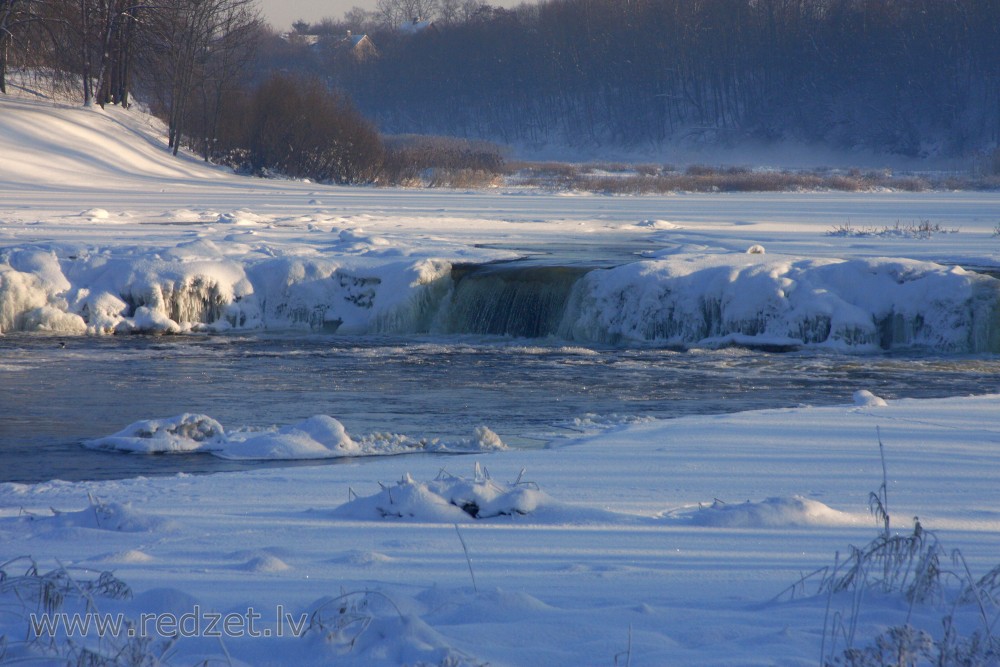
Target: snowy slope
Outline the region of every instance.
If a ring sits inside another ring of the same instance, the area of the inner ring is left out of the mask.
[[[131,189],[144,182],[163,185],[171,181],[217,180],[223,177],[222,171],[203,164],[188,156],[170,159],[160,125],[150,117],[112,107],[106,109],[57,106],[34,100],[3,99],[0,120],[0,182],[4,189],[28,188],[33,189],[84,189],[93,187]]]

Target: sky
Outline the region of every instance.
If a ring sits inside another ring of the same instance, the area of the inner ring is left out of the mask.
[[[259,0],[259,7],[266,20],[276,28],[281,29],[290,28],[292,23],[300,18],[310,22],[315,22],[327,17],[338,19],[346,12],[355,6],[370,10],[375,8],[376,0]],[[511,7],[522,4],[525,0],[490,0],[489,4],[493,6]]]

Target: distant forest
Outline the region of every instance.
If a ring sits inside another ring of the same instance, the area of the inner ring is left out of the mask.
[[[1000,0],[547,0],[513,9],[494,8],[478,0],[378,0],[376,11],[352,10],[343,19],[294,24],[292,32],[278,32],[263,23],[251,0],[0,0],[0,94],[7,92],[9,74],[25,85],[25,77],[61,82],[86,104],[128,106],[135,97],[166,121],[171,150],[187,145],[207,159],[253,173],[280,173],[335,182],[407,182],[432,167],[495,173],[502,160],[493,148],[471,142],[415,143],[407,135],[440,135],[517,145],[640,148],[686,144],[728,145],[753,140],[794,141],[917,157],[991,155],[996,172],[1000,167]]]
[[[479,5],[461,17],[452,15],[418,31],[405,31],[354,12],[345,22],[296,27],[319,38],[296,55],[285,49],[283,67],[314,70],[353,99],[359,110],[384,132],[445,134],[527,145],[541,144],[638,146],[680,141],[728,143],[751,139],[788,139],[912,156],[965,155],[995,147],[1000,139],[1000,3],[996,0],[549,0],[508,10]],[[373,58],[338,58],[331,46],[348,30],[366,32],[378,51]]]

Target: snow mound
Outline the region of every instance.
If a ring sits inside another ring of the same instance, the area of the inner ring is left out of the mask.
[[[853,396],[854,404],[860,407],[885,407],[888,405],[886,401],[867,390],[859,390],[854,392]]]
[[[341,422],[328,416],[318,415],[297,424],[279,428],[275,432],[255,434],[242,440],[231,439],[215,453],[218,457],[228,459],[269,460],[316,459],[344,456],[361,455],[361,449],[349,436]]]
[[[81,528],[130,533],[140,533],[170,531],[176,529],[176,524],[170,520],[145,514],[132,508],[131,504],[92,502],[87,508],[76,511],[63,511],[52,509],[53,515],[48,517],[28,516],[28,520],[35,521],[58,528]]]
[[[630,415],[623,415],[615,413],[607,415],[602,415],[594,413],[586,413],[562,424],[566,427],[576,432],[591,433],[620,429],[629,425],[646,423],[656,421],[654,417]]]
[[[550,503],[551,499],[534,485],[520,482],[520,477],[514,483],[501,483],[494,481],[486,470],[477,464],[475,476],[471,479],[461,477],[442,471],[433,481],[417,482],[407,473],[394,485],[382,485],[382,490],[373,496],[359,497],[337,508],[334,514],[340,518],[368,520],[382,518],[451,523],[506,516],[510,517],[527,515]]]
[[[458,453],[500,451],[507,448],[497,434],[485,426],[478,427],[472,437],[446,441],[438,439],[415,439],[405,435],[389,433],[375,433],[353,440],[339,420],[319,414],[297,424],[259,432],[250,431],[230,434],[227,441],[218,448],[209,451],[220,458],[236,460],[295,460],[396,455],[421,452]]]
[[[122,552],[117,552],[93,559],[96,562],[108,564],[143,564],[155,562],[155,558],[147,553],[137,549],[132,549]]]
[[[680,229],[680,226],[669,221],[658,219],[647,219],[637,223],[637,227],[649,228],[659,230],[667,230]]]
[[[110,217],[110,213],[106,209],[98,208],[94,208],[81,212],[79,215],[92,221],[106,220]]]
[[[330,562],[360,566],[373,566],[379,564],[394,562],[394,558],[381,552],[366,550],[351,550],[338,557],[331,559]]]
[[[268,554],[260,554],[250,559],[237,568],[247,572],[263,574],[270,574],[282,572],[290,570],[290,566],[278,557]]]
[[[472,593],[467,591],[443,590],[435,588],[421,592],[415,597],[430,609],[436,610],[431,619],[436,624],[459,625],[469,618],[491,619],[495,623],[513,623],[522,619],[557,612],[556,608],[529,594],[519,591],[510,591],[496,588]]]
[[[186,413],[172,418],[137,421],[113,435],[84,441],[84,446],[93,449],[148,453],[165,453],[201,451],[220,447],[225,440],[225,430],[219,422],[205,415]]]
[[[307,608],[309,623],[304,632],[304,639],[308,642],[311,657],[322,656],[328,658],[328,662],[343,665],[446,665],[456,667],[478,667],[487,663],[452,646],[450,640],[433,628],[417,614],[408,612],[410,606],[401,600],[399,604],[391,598],[377,591],[361,591],[338,596],[321,598]]]
[[[710,505],[668,513],[667,517],[698,526],[733,528],[781,528],[792,527],[857,525],[864,522],[864,519],[831,508],[823,503],[796,495],[791,497],[773,497],[760,502],[747,502],[739,504],[728,504],[717,500]]]
[[[241,209],[235,211],[219,214],[217,218],[217,222],[224,224],[240,226],[252,226],[266,223],[269,220],[247,209]]]

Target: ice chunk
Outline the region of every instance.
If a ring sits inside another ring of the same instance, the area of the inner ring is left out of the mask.
[[[188,413],[171,418],[138,421],[113,435],[84,441],[83,445],[91,449],[114,450],[147,453],[189,452],[211,450],[221,447],[226,439],[225,431],[220,423],[205,415]]]

